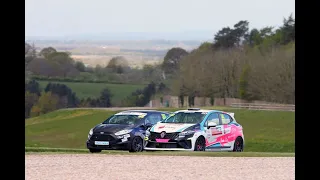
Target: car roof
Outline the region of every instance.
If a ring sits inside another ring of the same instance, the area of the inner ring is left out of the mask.
[[[213,113],[215,112],[227,114],[230,115],[235,121],[235,115],[234,117],[235,113],[233,112],[228,112],[217,110],[212,109],[212,110],[203,109],[197,108],[188,108],[190,109],[183,110],[179,110],[174,112],[174,113],[183,112],[199,112],[207,114],[208,113]]]
[[[161,113],[165,113],[169,114],[170,112],[163,111],[153,110],[127,110],[123,111],[120,111],[124,113],[125,112],[135,112],[140,113],[138,112],[143,113],[154,113],[152,112]]]
[[[216,112],[223,112],[218,110],[212,110],[202,109],[192,108],[188,108],[190,109],[182,110],[175,111],[175,113],[182,112],[199,112],[203,113]]]

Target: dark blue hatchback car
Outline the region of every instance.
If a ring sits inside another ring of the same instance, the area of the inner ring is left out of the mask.
[[[144,138],[147,129],[158,122],[166,118],[171,114],[168,112],[159,111],[153,110],[126,110],[113,115],[101,123],[92,128],[89,132],[88,137],[86,144],[90,152],[100,152],[103,150],[128,150],[131,152],[138,152],[143,151],[145,144]]]

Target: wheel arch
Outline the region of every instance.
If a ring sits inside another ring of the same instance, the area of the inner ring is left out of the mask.
[[[203,138],[205,140],[204,134],[203,136],[202,134],[198,136],[197,139],[199,138]]]
[[[242,147],[243,149],[245,144],[244,143],[244,138],[240,135],[238,136],[237,136],[235,140],[234,141],[234,142],[231,147],[232,148],[229,148],[233,150],[235,145],[236,140],[239,139],[242,141]]]
[[[144,143],[146,143],[144,139],[140,136],[133,136],[129,143],[128,142],[129,147],[128,148],[129,152],[132,152],[132,144],[134,139],[137,138],[141,139],[142,145],[142,151],[143,151],[146,144]]]
[[[244,148],[245,142],[244,137],[240,135],[239,136],[238,135],[236,139],[239,138],[241,138],[243,146]]]
[[[205,148],[206,146],[206,137],[205,139],[204,134],[203,136],[202,134],[198,136],[194,141],[194,146],[196,142],[199,138],[203,138],[203,139],[205,143]]]

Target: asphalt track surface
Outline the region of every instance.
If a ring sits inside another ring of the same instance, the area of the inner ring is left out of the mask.
[[[151,180],[165,179],[166,180],[176,179],[192,180],[190,179],[205,180],[210,180],[214,179],[225,180],[236,180],[240,179],[247,180],[291,180],[295,179],[295,157],[200,157],[178,156],[131,155],[117,155],[95,154],[25,154],[25,171],[27,180],[88,180],[92,179],[117,180],[132,180],[137,179],[142,180],[146,179]]]

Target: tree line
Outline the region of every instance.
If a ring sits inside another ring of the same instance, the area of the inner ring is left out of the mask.
[[[25,70],[26,80],[34,79],[35,80],[49,80],[65,82],[82,82],[105,83],[125,83],[146,84],[152,81],[159,81],[161,78],[161,70],[160,65],[150,66],[152,65],[144,65],[142,69],[130,67],[127,59],[121,56],[117,56],[112,58],[105,67],[98,65],[95,67],[86,67],[83,62],[75,61],[71,56],[71,52],[59,52],[52,47],[43,48],[40,52],[37,52],[35,46],[25,43]]]
[[[44,89],[41,89],[39,83],[35,80],[31,80],[25,83],[25,118],[33,117],[41,115],[56,110],[64,108],[89,107],[112,107],[113,105],[111,102],[113,95],[108,88],[104,88],[100,93],[100,96],[96,98],[85,98],[79,99],[73,91],[69,87],[64,84],[56,83],[48,83]],[[138,89],[129,96],[125,98],[121,104],[123,106],[143,106],[149,102],[152,96],[159,92],[165,91],[166,86],[162,83],[158,84],[152,82],[143,89]]]
[[[239,98],[249,100],[260,100],[281,103],[295,103],[295,21],[291,14],[288,18],[284,18],[282,26],[277,29],[270,27],[265,27],[261,29],[255,29],[249,30],[249,21],[240,21],[233,26],[233,28],[227,27],[223,28],[215,34],[213,42],[204,42],[196,49],[190,52],[178,47],[170,49],[164,59],[162,67],[168,78],[172,76],[171,92],[179,97],[188,96],[191,100],[198,96],[227,98]]]
[[[270,26],[259,29],[254,28],[250,30],[248,21],[242,20],[230,27],[224,27],[215,34],[213,42],[204,42],[197,48],[189,52],[179,47],[174,47],[167,51],[162,64],[153,66],[147,65],[142,69],[136,69],[129,67],[126,59],[122,57],[115,57],[111,59],[106,67],[98,66],[94,68],[84,66],[83,62],[77,62],[73,60],[68,52],[58,52],[52,47],[42,49],[38,54],[35,50],[34,45],[26,44],[25,48],[26,100],[26,117],[34,116],[48,112],[55,109],[69,107],[110,107],[112,95],[108,89],[104,89],[98,98],[78,99],[75,94],[70,88],[62,84],[48,84],[45,89],[41,90],[35,79],[48,78],[57,78],[63,81],[70,80],[103,82],[132,83],[139,83],[144,82],[148,85],[143,89],[138,89],[129,96],[124,98],[121,103],[122,106],[145,106],[154,96],[168,94],[180,96],[180,103],[184,104],[183,97],[188,96],[190,105],[194,104],[194,97],[201,96],[210,97],[213,103],[215,97],[224,98],[239,98],[249,100],[259,100],[282,103],[295,103],[295,20],[291,14],[288,18],[284,18],[282,25],[277,29]]]

